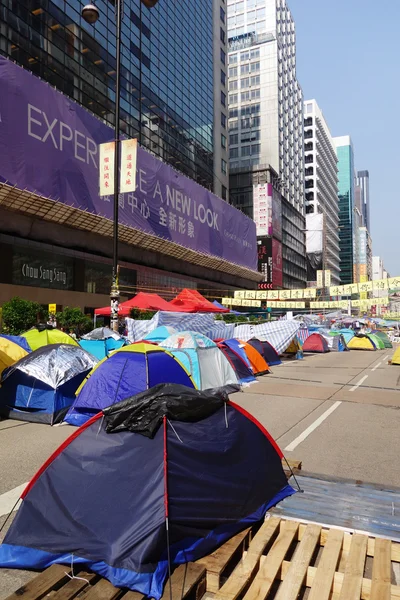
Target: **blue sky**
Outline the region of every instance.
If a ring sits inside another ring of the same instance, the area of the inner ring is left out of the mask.
[[[323,112],[333,136],[349,134],[353,141],[356,170],[369,170],[370,177],[371,229],[374,255],[380,255],[392,276],[400,275],[400,198],[398,186],[400,167],[400,0],[287,0],[296,24],[297,42],[297,75],[306,99],[315,98]]]

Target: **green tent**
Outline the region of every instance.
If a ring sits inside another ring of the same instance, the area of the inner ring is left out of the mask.
[[[384,349],[385,347],[384,342],[376,335],[372,333],[370,333],[366,335],[372,340],[375,345],[377,349]]]
[[[384,344],[385,348],[392,348],[393,346],[388,336],[385,332],[381,331],[376,331],[375,330],[374,335],[380,338]]]
[[[71,336],[55,328],[52,328],[40,330],[35,327],[22,334],[26,339],[33,352],[35,350],[41,347],[52,344],[59,344],[80,345]]]

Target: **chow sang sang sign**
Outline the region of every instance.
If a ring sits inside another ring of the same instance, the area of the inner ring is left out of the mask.
[[[111,219],[113,215],[112,196],[99,196],[99,145],[113,140],[113,130],[78,105],[31,74],[0,56],[0,180],[71,206]],[[120,222],[124,224],[182,245],[193,250],[220,258],[253,270],[257,270],[257,253],[256,230],[254,222],[224,201],[138,147],[135,191],[119,195]]]

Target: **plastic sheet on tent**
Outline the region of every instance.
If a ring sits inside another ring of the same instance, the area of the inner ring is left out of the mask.
[[[104,340],[110,338],[117,340],[123,340],[123,337],[118,333],[112,330],[108,327],[99,327],[94,329],[90,332],[82,336],[80,340]]]
[[[300,322],[293,320],[282,320],[258,325],[244,324],[237,325],[235,328],[233,337],[247,341],[255,336],[258,339],[267,341],[274,347],[278,354],[283,353],[290,344],[292,340],[296,337],[298,331],[301,326]]]

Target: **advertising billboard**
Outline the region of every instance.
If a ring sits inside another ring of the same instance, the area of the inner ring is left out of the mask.
[[[282,243],[274,238],[272,240],[272,282],[274,288],[279,288],[283,287],[283,272],[282,249]]]
[[[111,128],[77,104],[32,74],[0,56],[0,181],[62,203],[109,219],[113,218],[112,196],[99,196],[99,144],[113,141],[114,133]],[[138,148],[135,192],[120,194],[120,223],[173,242],[202,253],[218,257],[241,266],[257,270],[256,226],[252,220],[226,202],[142,149]]]
[[[253,186],[253,218],[256,225],[257,236],[267,236],[272,235],[272,185],[267,183],[263,184],[258,184]]]
[[[272,286],[273,282],[273,269],[272,246],[272,237],[257,237],[258,257],[258,271],[263,274],[264,277],[263,282]]]

